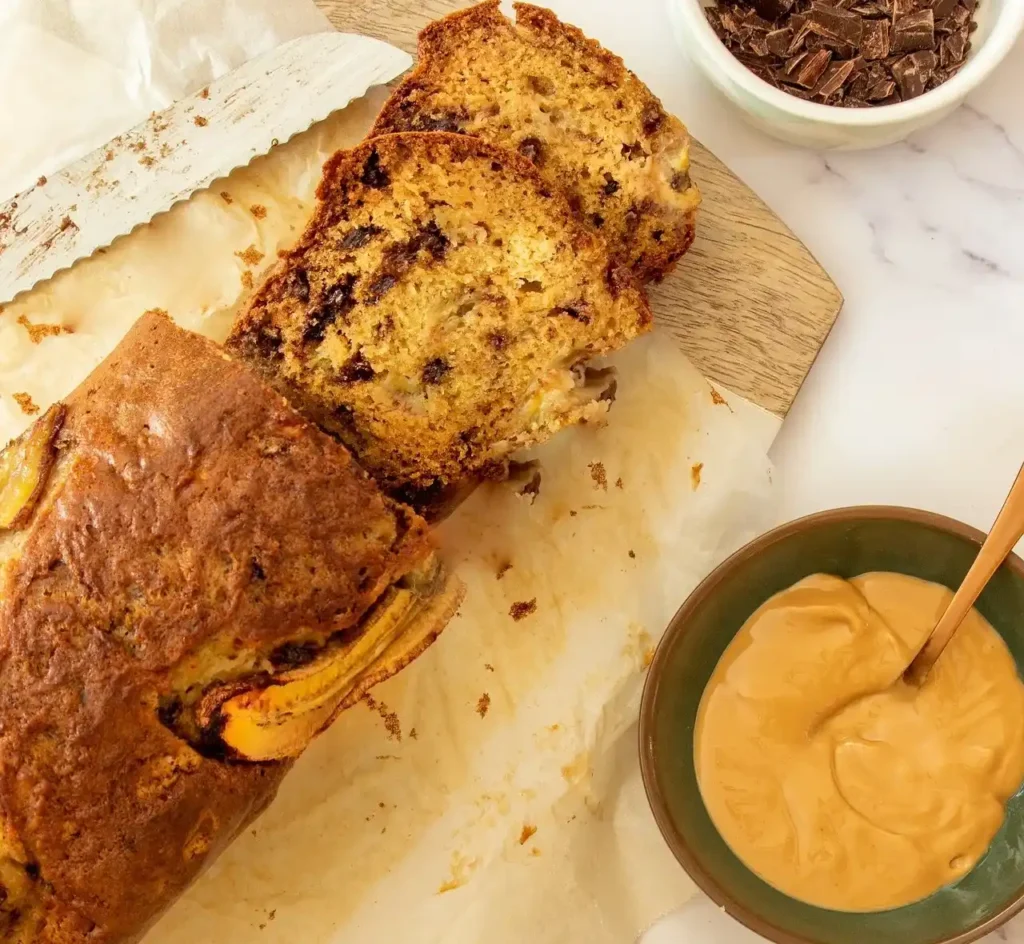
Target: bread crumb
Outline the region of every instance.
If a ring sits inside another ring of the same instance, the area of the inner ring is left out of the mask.
[[[645,669],[649,668],[653,661],[655,653],[655,648],[652,645],[644,650],[642,662],[642,668]]]
[[[22,393],[14,393],[13,397],[24,414],[31,416],[40,413],[40,407],[36,405],[28,393],[20,392]]]
[[[267,210],[265,206],[260,204],[254,204],[250,206],[250,211],[255,218],[261,220],[266,218],[267,214]]]
[[[528,840],[537,833],[537,827],[533,825],[528,824],[523,826],[519,839],[519,845],[525,845]]]
[[[623,479],[620,476],[615,483],[615,487],[620,490],[624,489]]]
[[[254,278],[251,270],[247,269],[241,273],[241,283],[244,289],[251,291],[254,287]]]
[[[230,205],[234,202],[232,196],[226,191],[221,191],[220,195],[222,199],[226,204]]]
[[[726,399],[712,386],[710,388],[711,398],[714,405],[726,405],[731,411],[731,407]]]
[[[206,127],[209,123],[208,119],[202,116],[198,115],[194,119],[194,124],[199,127]]]
[[[496,579],[501,580],[513,566],[511,562],[506,561],[499,565],[496,574]]]
[[[701,485],[701,475],[704,465],[701,461],[693,464],[691,468],[691,484],[692,490],[696,490]]]
[[[514,621],[519,621],[536,612],[537,606],[537,600],[534,598],[528,601],[524,601],[514,602],[510,608],[509,614]]]
[[[64,216],[61,222],[60,232],[64,232],[71,228],[78,229],[77,224],[68,216]]]
[[[636,557],[634,550],[630,549],[628,552],[628,556],[632,559],[635,559]]]
[[[153,157],[148,155],[140,158],[139,163],[143,166],[147,167],[151,167],[155,165],[156,161]]]
[[[257,249],[255,245],[251,245],[244,250],[234,254],[247,265],[254,266],[259,264],[265,255]]]
[[[209,99],[209,87],[204,87],[200,93],[200,97],[204,99]]]
[[[39,187],[44,187],[47,183],[47,176],[40,176],[37,181],[36,185]]]
[[[409,732],[409,738],[413,740],[418,740],[418,731],[414,726]]]
[[[61,325],[41,324],[32,324],[25,315],[20,315],[16,322],[25,328],[29,335],[30,339],[33,344],[40,344],[44,338],[58,336],[64,334],[74,334],[72,329]]]
[[[532,847],[529,854],[533,857],[538,857],[542,854],[540,849],[536,847]]]
[[[493,665],[489,663],[485,663],[484,665],[484,669],[489,672],[494,673],[495,671]]]
[[[477,703],[476,710],[482,719],[485,717],[489,709],[491,703],[491,699],[488,693],[484,692],[480,697]]]
[[[389,739],[401,742],[402,736],[400,722],[397,713],[390,711],[387,705],[382,702],[378,703],[371,695],[366,694],[363,699],[371,710],[377,712],[383,721]]]
[[[607,476],[605,468],[602,463],[598,461],[589,464],[590,473],[596,489],[607,490]]]
[[[107,163],[113,160],[115,156],[113,150],[107,150],[104,158]]]

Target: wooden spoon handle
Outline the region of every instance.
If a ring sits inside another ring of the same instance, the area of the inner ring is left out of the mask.
[[[921,684],[957,629],[971,609],[990,579],[1024,534],[1024,466],[1023,466],[975,561],[924,645],[905,672],[905,679],[914,684]]]

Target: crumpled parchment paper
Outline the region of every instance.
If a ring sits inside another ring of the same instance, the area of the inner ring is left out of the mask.
[[[571,430],[532,452],[542,474],[536,495],[519,480],[480,488],[439,531],[445,554],[468,586],[467,602],[436,645],[409,669],[341,718],[302,758],[273,806],[163,919],[146,940],[155,944],[313,942],[517,942],[625,942],[691,895],[692,887],[663,844],[646,805],[637,765],[635,720],[645,672],[660,633],[689,591],[719,560],[770,521],[770,468],[765,452],[777,422],[739,398],[715,394],[668,337],[657,332],[610,359],[619,370],[619,393],[606,425]],[[163,307],[181,324],[221,340],[253,283],[303,227],[324,157],[364,135],[385,93],[379,90],[11,305],[0,316],[0,441],[14,435],[31,420],[12,395],[25,393],[39,409],[66,394],[108,353],[143,310]],[[19,85],[14,108],[0,117],[3,139],[25,141],[23,152],[0,154],[0,194],[10,193],[135,123],[142,116],[274,43],[325,25],[309,2],[277,0],[118,0],[100,8],[27,0],[0,13],[0,81],[9,76],[12,34],[21,38],[16,53],[45,79],[37,92]],[[40,324],[63,332],[40,336]]]

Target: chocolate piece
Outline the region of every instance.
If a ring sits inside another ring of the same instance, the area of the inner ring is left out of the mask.
[[[903,16],[898,18],[894,21],[891,45],[892,52],[912,52],[922,50],[934,50],[936,44],[933,11],[929,9]]]
[[[824,73],[832,58],[832,53],[827,50],[820,50],[810,54],[807,59],[799,68],[793,78],[794,83],[804,88],[812,89]]]
[[[844,62],[830,63],[813,92],[814,96],[826,101],[842,89],[853,73],[860,65],[860,59],[852,59]]]
[[[858,47],[862,40],[863,20],[855,14],[835,7],[814,2],[807,19],[808,28],[823,39],[832,43]]]
[[[770,54],[779,58],[784,58],[787,54],[788,47],[793,38],[793,30],[790,28],[782,28],[769,33],[766,38],[766,43]]]
[[[915,52],[902,58],[892,66],[892,72],[900,91],[901,98],[906,101],[923,94],[928,81],[938,64],[938,58],[932,50]]]
[[[865,60],[878,60],[887,58],[890,52],[889,25],[887,20],[868,20],[864,25],[864,36],[861,48],[861,54]]]
[[[760,16],[768,20],[777,20],[789,13],[795,4],[795,0],[754,0],[754,8]]]

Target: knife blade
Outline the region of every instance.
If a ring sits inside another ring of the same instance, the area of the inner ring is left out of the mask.
[[[389,82],[411,67],[409,54],[372,38],[331,32],[300,37],[254,59],[89,154],[0,205],[0,302],[8,301],[122,236],[222,177],[362,96],[372,86]]]

